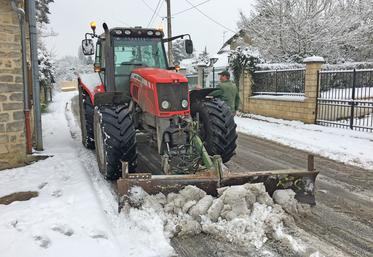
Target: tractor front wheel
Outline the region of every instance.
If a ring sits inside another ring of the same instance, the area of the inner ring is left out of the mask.
[[[94,116],[94,125],[96,154],[100,172],[109,180],[117,180],[121,175],[121,161],[127,161],[129,166],[128,165],[129,172],[135,172],[137,155],[136,150],[136,132],[131,114],[125,106],[104,106],[95,109]]]
[[[79,86],[79,109],[81,128],[82,143],[86,148],[90,149],[94,149],[95,147],[94,139],[93,124],[93,120],[94,108],[91,102],[89,95]]]
[[[224,163],[229,161],[232,157],[236,148],[236,138],[237,140],[236,125],[234,120],[234,116],[225,102],[218,99],[203,99],[205,100],[197,101],[191,105],[191,110],[193,118],[196,118],[198,112],[199,114],[199,119],[200,129],[199,134],[209,155],[220,155]]]

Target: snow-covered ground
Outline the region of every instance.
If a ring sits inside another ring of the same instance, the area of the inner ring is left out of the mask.
[[[345,129],[327,127],[316,125],[305,124],[298,121],[289,121],[271,118],[255,115],[246,115],[234,118],[238,127],[238,131],[259,137],[275,141],[298,149],[303,150],[338,161],[368,169],[373,169],[373,133],[365,132],[353,131]]]
[[[163,232],[163,223],[156,217],[150,217],[144,212],[134,210],[124,218],[122,214],[118,214],[116,198],[110,186],[99,173],[93,153],[83,148],[80,143],[79,131],[71,112],[65,112],[65,108],[70,108],[67,103],[76,92],[60,94],[54,98],[57,102],[51,105],[47,114],[43,115],[43,128],[45,147],[43,154],[54,156],[47,159],[25,167],[0,172],[0,196],[21,191],[39,191],[39,196],[28,201],[14,202],[9,205],[0,205],[0,257],[23,257],[48,256],[59,257],[88,256],[92,257],[119,256],[168,256],[173,254],[173,250]]]
[[[175,254],[168,237],[181,232],[185,226],[193,231],[202,231],[229,241],[241,240],[260,248],[271,236],[302,257],[308,255],[318,249],[309,248],[300,241],[286,233],[286,228],[282,221],[287,219],[281,208],[273,203],[264,191],[257,191],[257,186],[243,186],[223,191],[219,199],[201,195],[202,199],[189,199],[192,195],[180,193],[158,199],[146,196],[142,208],[127,208],[119,214],[116,197],[112,185],[105,181],[98,170],[94,153],[84,148],[80,142],[80,131],[71,111],[70,100],[77,92],[68,92],[55,95],[56,102],[52,103],[47,114],[43,115],[43,127],[45,147],[43,154],[52,156],[47,159],[22,168],[12,169],[0,172],[0,196],[23,191],[37,191],[40,195],[27,201],[14,202],[9,205],[0,205],[0,257],[55,256],[95,256],[99,257],[132,256],[171,256]],[[236,117],[239,131],[271,139],[298,148],[307,150],[336,159],[370,168],[373,167],[373,158],[368,154],[373,152],[373,135],[370,134],[303,124],[299,122],[284,121],[256,116],[252,118]],[[234,196],[228,196],[229,191]]]

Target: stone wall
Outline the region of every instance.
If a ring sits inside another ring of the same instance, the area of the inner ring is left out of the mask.
[[[21,52],[20,31],[18,18],[11,8],[9,0],[0,0],[0,169],[13,166],[24,161],[26,157],[25,135],[24,130],[25,125],[24,121],[23,104],[22,68]]]
[[[316,115],[317,89],[317,72],[321,67],[322,61],[319,60],[309,59],[309,61],[305,60],[306,65],[305,80],[305,94],[304,98],[292,99],[292,97],[255,96],[252,96],[252,79],[250,74],[246,73],[241,79],[240,86],[241,108],[242,112],[289,120],[299,120],[311,124],[315,123]]]
[[[309,99],[305,99],[305,101],[278,100],[266,99],[261,99],[249,98],[248,103],[246,106],[245,112],[251,113],[264,116],[272,117],[280,119],[293,120],[298,120],[307,123],[311,124],[315,122],[315,107],[313,103]]]

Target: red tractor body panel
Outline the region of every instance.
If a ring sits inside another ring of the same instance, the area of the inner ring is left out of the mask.
[[[173,86],[177,86],[188,87],[187,83],[188,81],[184,76],[175,72],[167,70],[156,68],[142,68],[133,70],[130,81],[130,92],[133,99],[140,107],[143,111],[151,114],[158,117],[170,117],[178,115],[185,116],[190,116],[190,106],[188,103],[188,108],[182,110],[172,111],[167,111],[161,110],[159,100],[158,92],[157,88],[157,84],[163,84],[170,88],[169,89],[171,92]],[[185,97],[188,102],[190,101],[188,92]]]
[[[188,91],[188,81],[186,77],[176,72],[158,68],[139,68],[132,71],[130,81],[130,94],[133,100],[143,111],[151,114],[157,117],[188,116],[190,115],[190,97]],[[182,90],[185,99],[188,100],[188,108],[181,108],[171,111],[162,110],[160,107],[159,98],[157,87],[157,83],[163,85],[163,91],[178,91]],[[80,75],[79,80],[79,84],[88,94],[91,100],[93,105],[95,101],[95,93],[105,93],[105,87],[102,83],[97,73]]]
[[[92,105],[94,102],[94,96],[96,93],[100,93],[105,92],[105,88],[99,77],[98,73],[90,73],[88,74],[83,74],[79,76],[78,81],[79,85],[87,92],[91,100]]]
[[[133,73],[140,75],[142,77],[152,83],[171,83],[178,82],[176,83],[188,82],[188,80],[181,74],[173,71],[157,68],[139,68],[133,70]]]

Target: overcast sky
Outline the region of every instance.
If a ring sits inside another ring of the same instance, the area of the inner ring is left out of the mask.
[[[48,48],[54,51],[58,58],[67,55],[77,55],[78,49],[85,32],[90,32],[89,21],[97,21],[97,32],[102,33],[102,23],[106,22],[109,27],[122,26],[120,27],[133,26],[138,26],[147,27],[152,16],[155,8],[160,1],[160,9],[159,14],[155,16],[149,27],[157,27],[162,26],[166,32],[166,21],[162,17],[166,16],[166,5],[165,0],[56,0],[55,3],[50,4],[51,13],[50,18],[51,21],[50,26],[54,31],[58,33],[58,36],[46,39]],[[237,31],[237,24],[240,10],[249,13],[254,0],[212,0],[208,1],[204,0],[171,0],[171,5],[172,13],[176,15],[172,18],[172,29],[173,35],[185,33],[191,34],[197,53],[207,46],[208,53],[213,54],[217,52],[223,43],[223,39],[227,40],[234,33],[231,31]],[[197,8],[206,15],[222,24],[225,28],[213,22],[195,9],[176,14],[191,7],[188,1],[195,5],[207,1]]]

